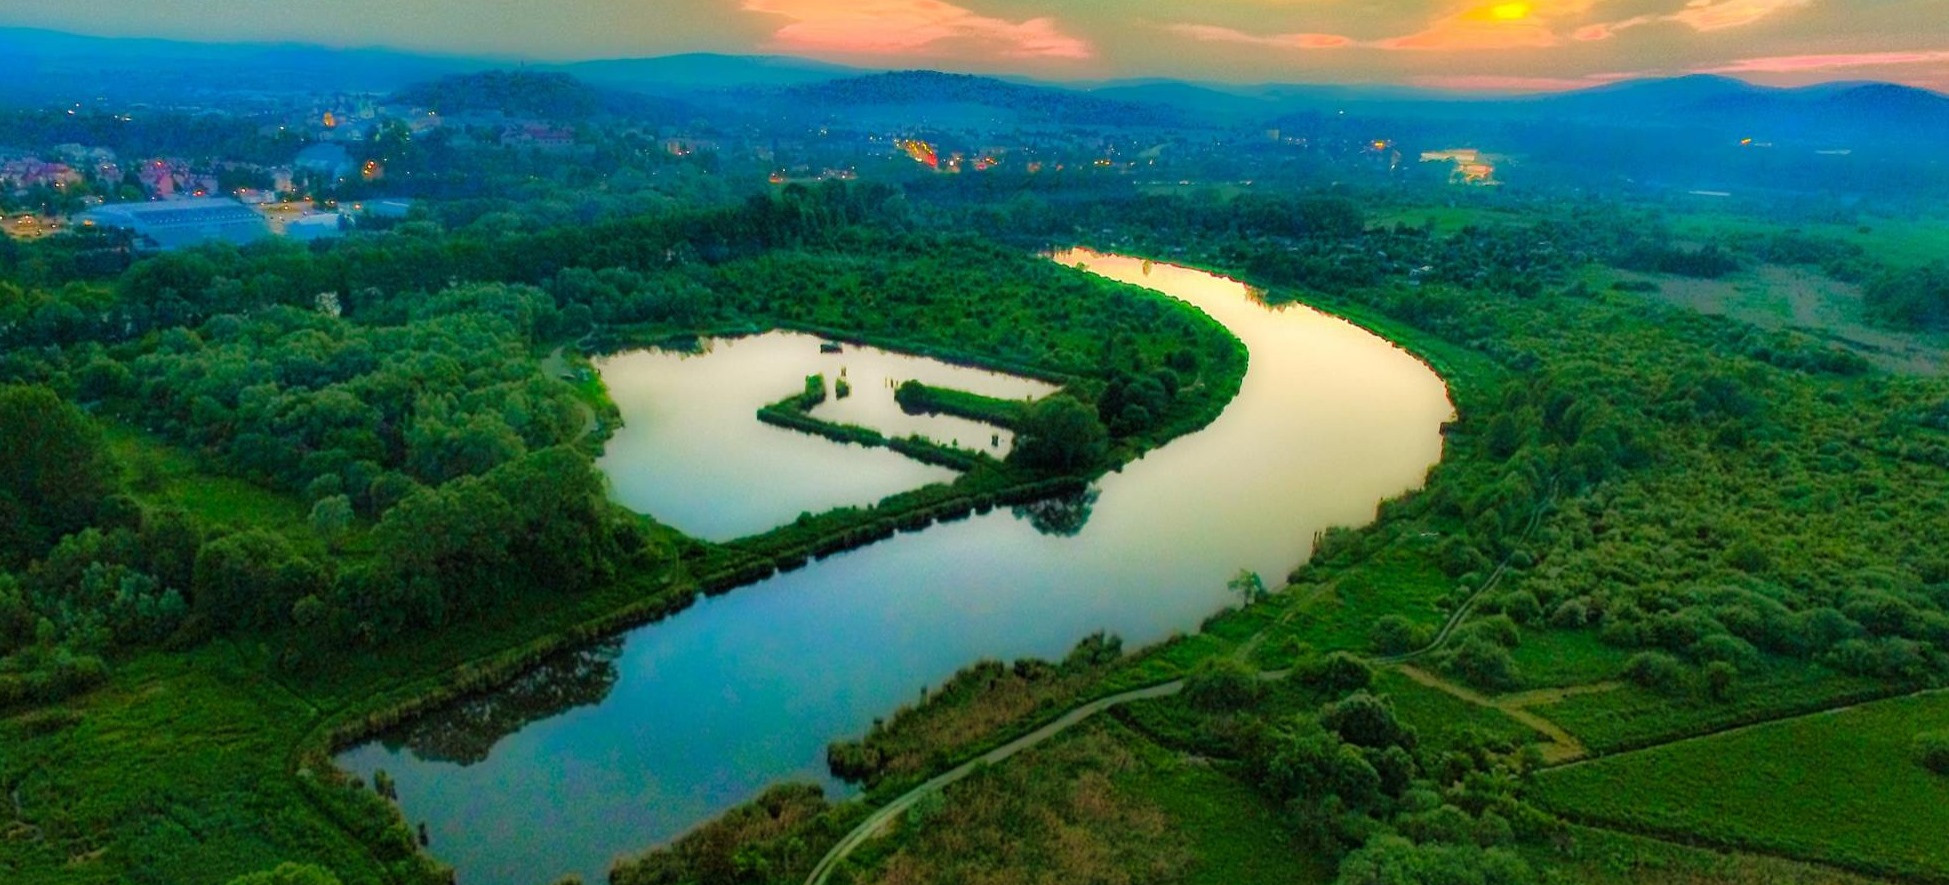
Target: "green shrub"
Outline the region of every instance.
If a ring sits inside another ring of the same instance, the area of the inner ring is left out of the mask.
[[[1402,654],[1422,648],[1429,644],[1433,636],[1433,628],[1417,624],[1402,615],[1387,615],[1376,620],[1370,630],[1370,641],[1374,650],[1381,654]]]
[[[1739,670],[1731,663],[1724,661],[1712,661],[1702,670],[1706,693],[1713,701],[1724,702],[1730,700],[1734,695],[1739,676]]]
[[[1325,705],[1320,712],[1320,724],[1338,734],[1347,743],[1369,748],[1400,747],[1411,750],[1418,743],[1415,731],[1397,718],[1390,700],[1359,690],[1343,700]]]
[[[1687,684],[1688,671],[1684,664],[1671,655],[1660,652],[1641,652],[1628,659],[1621,674],[1626,680],[1655,691],[1670,693],[1682,690]]]
[[[1445,661],[1446,669],[1477,687],[1494,690],[1512,688],[1520,683],[1520,675],[1513,657],[1505,647],[1480,634],[1468,636]]]
[[[1292,677],[1303,684],[1322,692],[1334,695],[1342,695],[1368,687],[1372,683],[1374,675],[1371,667],[1357,656],[1343,652],[1335,652],[1321,657],[1314,657],[1303,660],[1293,669]]]
[[[1917,762],[1929,770],[1939,775],[1949,776],[1949,731],[1934,731],[1917,734],[1914,739],[1914,748]]]
[[[1514,619],[1507,615],[1495,615],[1474,621],[1463,628],[1462,637],[1467,638],[1479,637],[1504,648],[1513,648],[1520,645],[1521,630]]]
[[[1519,625],[1532,625],[1541,621],[1543,614],[1541,604],[1535,594],[1525,591],[1515,591],[1501,596],[1496,605],[1497,610]]]
[[[1213,712],[1231,712],[1244,709],[1256,703],[1261,693],[1261,684],[1256,674],[1244,664],[1228,658],[1218,658],[1205,660],[1187,679],[1183,691],[1186,701],[1196,708]]]

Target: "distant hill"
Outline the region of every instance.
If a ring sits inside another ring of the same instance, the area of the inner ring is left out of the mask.
[[[579,119],[595,116],[604,110],[605,95],[569,74],[498,70],[482,72],[453,75],[407,87],[393,94],[389,102],[427,108],[445,114],[496,111],[515,116],[561,119]]]
[[[1044,122],[1068,125],[1168,126],[1183,123],[1182,113],[1163,105],[1127,102],[1053,86],[1025,85],[982,76],[913,70],[862,76],[788,88],[781,96],[791,106],[832,111],[879,107],[953,106],[989,109],[1015,116],[1025,122]]]
[[[298,44],[246,43],[223,44],[151,39],[104,38],[33,29],[0,28],[0,57],[7,65],[6,86],[0,89],[0,103],[36,103],[104,96],[120,100],[186,102],[203,96],[247,92],[387,92],[414,81],[490,66],[488,62],[377,49],[336,49]]]
[[[1677,124],[1730,133],[1744,133],[1755,140],[1840,143],[1888,139],[1904,142],[1949,139],[1949,97],[1925,90],[1885,83],[1826,84],[1792,89],[1764,87],[1724,77],[1692,76],[1670,79],[1636,81],[1527,102],[1534,108],[1584,121],[1629,121]]]
[[[449,115],[496,112],[512,117],[564,121],[584,120],[601,116],[647,117],[663,120],[686,120],[697,112],[691,105],[669,99],[597,88],[567,73],[523,70],[492,70],[446,76],[432,81],[411,85],[389,96],[388,102],[430,109]]]
[[[746,86],[787,86],[824,81],[861,74],[860,69],[797,58],[774,56],[740,56],[705,53],[694,53],[651,58],[602,60],[573,63],[552,67],[591,83],[612,88],[652,91],[711,89]]]

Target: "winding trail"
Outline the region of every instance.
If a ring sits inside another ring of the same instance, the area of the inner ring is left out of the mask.
[[[1429,671],[1407,664],[1395,667],[1399,672],[1421,685],[1441,691],[1473,705],[1493,709],[1549,739],[1550,744],[1542,750],[1544,762],[1549,765],[1565,764],[1588,756],[1590,751],[1584,744],[1560,726],[1529,710],[1530,706],[1554,703],[1573,696],[1609,692],[1622,687],[1620,683],[1608,682],[1557,689],[1544,689],[1496,698],[1489,697],[1464,686],[1448,681]]]
[[[1182,679],[1104,697],[1076,707],[1055,720],[933,778],[903,794],[872,814],[836,844],[812,871],[806,880],[809,885],[824,885],[838,865],[862,844],[879,834],[889,823],[923,798],[965,778],[980,768],[998,763],[1041,743],[1104,711],[1129,702],[1166,697],[1180,693],[1185,685]]]

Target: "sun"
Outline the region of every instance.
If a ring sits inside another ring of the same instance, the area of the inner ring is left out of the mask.
[[[1498,4],[1490,8],[1490,14],[1493,19],[1501,21],[1516,21],[1525,19],[1530,16],[1532,9],[1529,3],[1515,2]]]

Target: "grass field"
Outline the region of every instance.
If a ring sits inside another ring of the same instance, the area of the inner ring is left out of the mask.
[[[1594,630],[1531,629],[1523,632],[1520,646],[1510,650],[1526,688],[1561,687],[1593,683],[1615,678],[1631,655],[1631,651],[1604,644]]]
[[[1382,616],[1399,615],[1432,628],[1440,622],[1445,612],[1438,603],[1454,591],[1454,583],[1443,574],[1432,555],[1439,538],[1410,535],[1398,537],[1357,568],[1339,571],[1317,589],[1303,584],[1296,587],[1298,612],[1270,632],[1256,663],[1278,667],[1291,663],[1290,650],[1302,642],[1321,650],[1347,650],[1363,653],[1370,652],[1372,624]]]
[[[1552,881],[1574,882],[1580,885],[1870,885],[1881,881],[1813,864],[1751,854],[1729,853],[1668,842],[1620,832],[1572,826],[1572,849],[1565,853],[1530,851],[1532,861],[1565,877]]]
[[[1415,728],[1423,744],[1438,749],[1450,748],[1463,743],[1471,734],[1503,740],[1519,745],[1541,740],[1542,736],[1496,709],[1470,703],[1448,693],[1422,685],[1392,669],[1379,669],[1371,690],[1392,700],[1397,714],[1403,722]]]
[[[1896,690],[1881,682],[1836,674],[1814,664],[1772,658],[1761,673],[1745,679],[1730,702],[1715,702],[1700,695],[1672,696],[1629,685],[1611,692],[1573,696],[1558,703],[1536,708],[1536,712],[1568,730],[1595,752],[1606,753],[1770,719],[1774,719],[1883,696]]]
[[[1181,756],[1112,721],[1102,720],[1075,729],[1000,766],[979,772],[907,815],[888,838],[865,848],[837,881],[907,885],[920,883],[1171,882],[1187,885],[1232,885],[1247,882],[1323,885],[1333,878],[1332,862],[1301,849],[1276,804],[1208,761]]]
[[[1443,235],[1454,234],[1470,226],[1484,226],[1526,223],[1534,219],[1517,210],[1509,210],[1498,207],[1432,206],[1423,208],[1410,208],[1375,212],[1368,220],[1369,227],[1391,227],[1398,223],[1417,228],[1432,221],[1436,232]]]
[[[1769,265],[1712,280],[1667,275],[1614,272],[1599,279],[1599,288],[1607,287],[1614,278],[1655,283],[1659,290],[1645,294],[1646,298],[1730,318],[1770,330],[1793,329],[1808,332],[1851,349],[1882,368],[1901,373],[1939,375],[1949,370],[1949,358],[1944,357],[1949,336],[1889,329],[1869,322],[1860,286],[1829,279],[1813,269]]]
[[[29,716],[0,721],[0,786],[17,796],[19,816],[10,839],[0,840],[0,881],[15,885],[49,882],[217,882],[301,856],[332,865],[351,881],[374,881],[368,853],[307,800],[289,766],[289,752],[315,718],[314,710],[264,677],[264,662],[245,660],[230,643],[217,643],[186,655],[151,654],[120,665],[110,685],[62,708],[66,727],[37,726]]]
[[[1745,234],[1770,235],[1786,228],[1799,230],[1810,235],[1833,238],[1862,247],[1872,259],[1897,267],[1915,266],[1944,259],[1943,243],[1949,242],[1949,218],[1892,219],[1868,217],[1856,225],[1814,223],[1786,225],[1757,219],[1702,212],[1675,216],[1672,220],[1673,232],[1681,237],[1702,240],[1718,236]]]
[[[1193,858],[1181,881],[1182,885],[1233,885],[1250,882],[1308,885],[1331,882],[1334,869],[1328,859],[1308,853],[1296,844],[1278,809],[1258,791],[1201,762],[1184,759],[1127,731],[1116,729],[1143,764],[1118,780],[1118,787],[1158,805],[1171,820],[1173,827],[1188,837]]]
[[[1916,732],[1949,727],[1949,694],[1937,693],[1876,702],[1833,713],[1812,715],[1549,771],[1540,777],[1535,794],[1554,810],[1585,821],[1669,834],[1930,881],[1949,881],[1949,779],[1929,773],[1912,759],[1911,743]]]
[[[323,542],[308,527],[308,510],[298,498],[271,491],[241,479],[200,471],[195,456],[125,424],[103,421],[101,425],[111,453],[127,474],[127,487],[144,505],[180,507],[209,525],[237,528],[263,528],[285,536],[294,546],[309,555],[323,552]],[[364,534],[355,528],[353,535]]]

